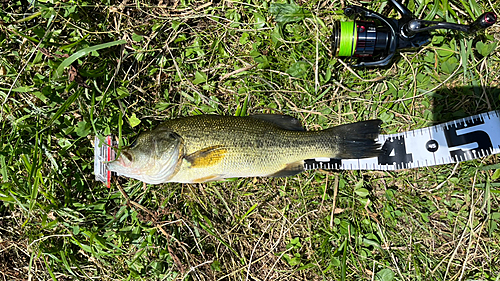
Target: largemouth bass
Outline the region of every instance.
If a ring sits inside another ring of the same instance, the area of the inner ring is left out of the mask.
[[[243,117],[208,115],[201,115],[170,120],[163,123],[153,130],[141,133],[134,143],[130,147],[122,149],[118,158],[114,161],[107,164],[109,170],[114,171],[124,176],[137,179],[146,183],[155,184],[168,182],[197,183],[239,177],[280,177],[291,176],[304,171],[304,160],[314,158],[331,158],[356,159],[378,156],[381,147],[375,141],[379,132],[380,120],[372,120],[343,125],[319,131],[305,131],[298,120],[293,117],[282,115],[263,114]]]

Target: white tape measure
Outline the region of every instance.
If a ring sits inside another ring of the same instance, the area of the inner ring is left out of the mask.
[[[96,136],[94,140],[94,169],[95,179],[102,182],[106,183],[108,188],[110,187],[110,183],[112,174],[112,172],[107,169],[105,163],[111,161],[115,159],[116,155],[115,151],[111,148],[117,145],[117,141],[113,140],[112,136],[107,136],[105,139],[106,144],[101,144],[99,138]]]
[[[500,110],[497,110],[421,129],[389,135],[379,135],[378,141],[381,145],[383,153],[377,157],[362,159],[341,159],[319,158],[305,160],[304,166],[306,170],[317,169],[360,170],[393,170],[408,169],[460,162],[500,153]]]

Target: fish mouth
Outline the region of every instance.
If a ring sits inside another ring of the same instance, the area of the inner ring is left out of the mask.
[[[131,166],[132,161],[130,161],[130,158],[126,157],[124,157],[123,151],[121,155],[113,161],[106,163],[108,170],[119,173],[123,172],[126,169]],[[127,153],[129,156],[131,155]]]
[[[116,158],[116,160],[106,163],[106,168],[110,171],[115,172],[119,172],[121,170],[122,166],[122,164]]]

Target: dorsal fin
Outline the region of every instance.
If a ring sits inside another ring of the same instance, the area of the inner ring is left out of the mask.
[[[300,121],[292,116],[275,114],[258,114],[254,115],[250,115],[249,117],[269,122],[274,124],[279,127],[283,129],[294,131],[305,131],[305,130],[302,126]]]

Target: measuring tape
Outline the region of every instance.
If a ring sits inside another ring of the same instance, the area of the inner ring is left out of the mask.
[[[398,170],[432,166],[460,162],[500,153],[500,110],[497,110],[421,129],[401,133],[386,135],[379,135],[378,140],[382,148],[382,154],[377,157],[361,159],[346,159],[318,158],[304,160],[305,170],[322,169],[349,170]],[[109,188],[112,175],[103,162],[115,160],[116,155],[112,147],[117,145],[110,135],[106,139],[106,145],[101,144],[96,135],[94,143],[94,171],[96,180],[105,182]]]
[[[304,160],[305,170],[320,169],[353,170],[398,170],[432,166],[460,162],[500,153],[500,111],[497,110],[421,129],[389,135],[379,135],[378,140],[382,148],[382,154],[377,157],[361,159],[340,159],[320,158]]]
[[[116,141],[113,140],[112,136],[107,136],[105,139],[105,144],[101,144],[100,139],[96,136],[94,140],[94,169],[95,179],[102,182],[106,183],[107,187],[110,188],[110,184],[111,180],[112,172],[107,169],[105,163],[111,161],[115,159],[116,155],[115,151],[111,148],[117,145]]]

